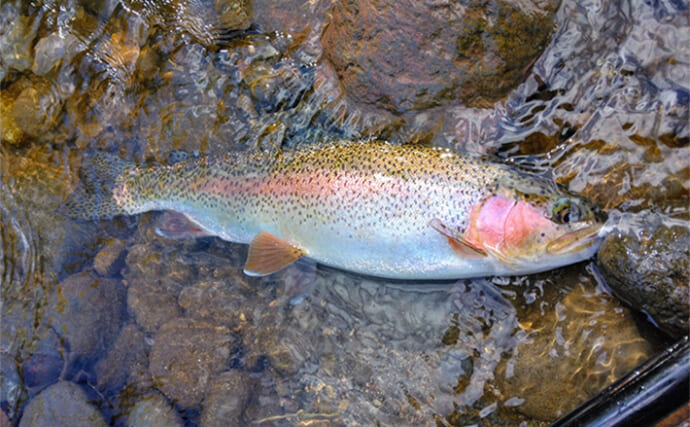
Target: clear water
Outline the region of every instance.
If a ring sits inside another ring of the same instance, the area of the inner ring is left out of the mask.
[[[370,425],[482,425],[550,422],[637,365],[665,342],[644,317],[633,313],[606,293],[591,262],[531,277],[465,280],[454,283],[389,283],[325,268],[292,267],[268,279],[251,279],[240,273],[247,248],[215,239],[176,241],[162,239],[153,232],[158,213],[110,221],[74,222],[55,211],[79,180],[79,168],[84,152],[107,151],[147,164],[166,163],[179,154],[219,154],[231,149],[272,149],[339,138],[388,138],[494,153],[511,162],[546,172],[607,208],[629,213],[655,209],[680,220],[688,220],[690,59],[688,3],[679,1],[567,1],[559,8],[553,42],[534,65],[531,76],[504,101],[486,110],[452,105],[397,117],[373,112],[346,98],[321,52],[319,41],[332,1],[287,2],[284,21],[271,14],[270,3],[254,2],[252,21],[245,26],[239,13],[235,31],[218,31],[222,19],[210,1],[181,1],[3,2],[0,11],[0,40],[2,92],[0,163],[0,237],[2,410],[15,424],[26,406],[44,387],[59,378],[79,384],[109,424],[126,424],[139,404],[155,397],[186,425],[220,423],[216,389],[229,389],[244,397],[230,412],[239,425]],[[105,273],[92,272],[113,252],[127,257]],[[127,349],[141,356],[133,366],[117,355]],[[226,373],[239,374],[243,381],[228,382]],[[171,370],[161,369],[173,354]]]

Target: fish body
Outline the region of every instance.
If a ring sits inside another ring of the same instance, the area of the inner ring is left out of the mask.
[[[543,271],[589,258],[596,252],[600,239],[595,236],[604,216],[593,203],[570,193],[550,179],[523,171],[485,157],[418,145],[394,145],[383,142],[332,144],[323,148],[273,155],[231,153],[221,158],[201,158],[166,166],[140,169],[125,165],[115,176],[111,195],[100,197],[98,202],[82,197],[71,203],[69,210],[78,216],[132,214],[155,210],[169,210],[183,215],[201,235],[213,235],[229,241],[251,244],[246,273],[259,275],[268,274],[305,255],[323,264],[368,275],[399,279],[454,279],[480,276],[525,274]],[[563,209],[577,214],[563,221]]]

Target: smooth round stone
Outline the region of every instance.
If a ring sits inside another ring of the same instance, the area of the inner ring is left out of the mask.
[[[136,403],[130,411],[127,420],[128,427],[175,427],[184,425],[178,413],[170,402],[162,394],[157,393],[142,399]]]
[[[90,427],[107,426],[99,410],[89,403],[86,393],[77,385],[69,382],[61,381],[51,386],[32,399],[26,407],[19,424],[20,427],[50,427],[55,426]]]
[[[66,346],[72,354],[84,356],[88,356],[100,351],[104,351],[106,346],[114,340],[120,328],[121,321],[124,313],[125,289],[119,280],[99,277],[91,272],[83,272],[68,277],[58,284],[56,290],[49,298],[48,318],[53,328],[64,337]]]

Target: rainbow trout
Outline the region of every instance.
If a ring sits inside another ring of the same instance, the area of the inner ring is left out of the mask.
[[[102,156],[94,158],[94,164],[110,176],[107,190],[96,194],[77,190],[64,205],[63,212],[75,218],[107,218],[122,214],[130,215],[155,210],[174,211],[185,219],[187,235],[213,235],[229,241],[250,244],[245,274],[266,276],[305,256],[323,264],[368,275],[399,279],[454,279],[480,276],[530,274],[589,259],[597,250],[601,240],[599,232],[606,216],[593,202],[573,194],[552,180],[485,157],[417,145],[394,145],[383,142],[333,144],[309,151],[281,152],[272,155],[231,153],[219,159],[203,158],[152,168],[141,168]],[[178,233],[162,231],[170,236]]]

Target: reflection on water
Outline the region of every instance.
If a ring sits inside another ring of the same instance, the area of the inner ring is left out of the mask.
[[[452,105],[398,115],[365,107],[348,97],[321,51],[320,40],[333,2],[193,1],[68,1],[60,2],[5,2],[0,9],[1,102],[0,189],[1,320],[0,325],[0,417],[34,419],[62,412],[73,424],[84,415],[93,423],[226,425],[228,420],[257,425],[350,425],[354,424],[439,425],[542,423],[552,421],[647,358],[666,339],[605,291],[588,263],[538,275],[508,279],[492,278],[446,283],[390,283],[311,265],[297,265],[261,280],[241,274],[247,247],[209,238],[171,241],[154,233],[160,212],[110,221],[76,222],[55,212],[77,181],[83,152],[106,151],[146,163],[167,163],[181,153],[218,155],[230,149],[274,149],[342,137],[419,141],[496,153],[511,162],[554,173],[556,178],[608,208],[631,213],[653,208],[681,220],[688,220],[688,80],[690,59],[687,5],[680,2],[564,2],[556,15],[558,31],[524,83],[490,110]],[[73,405],[58,397],[69,393]]]

